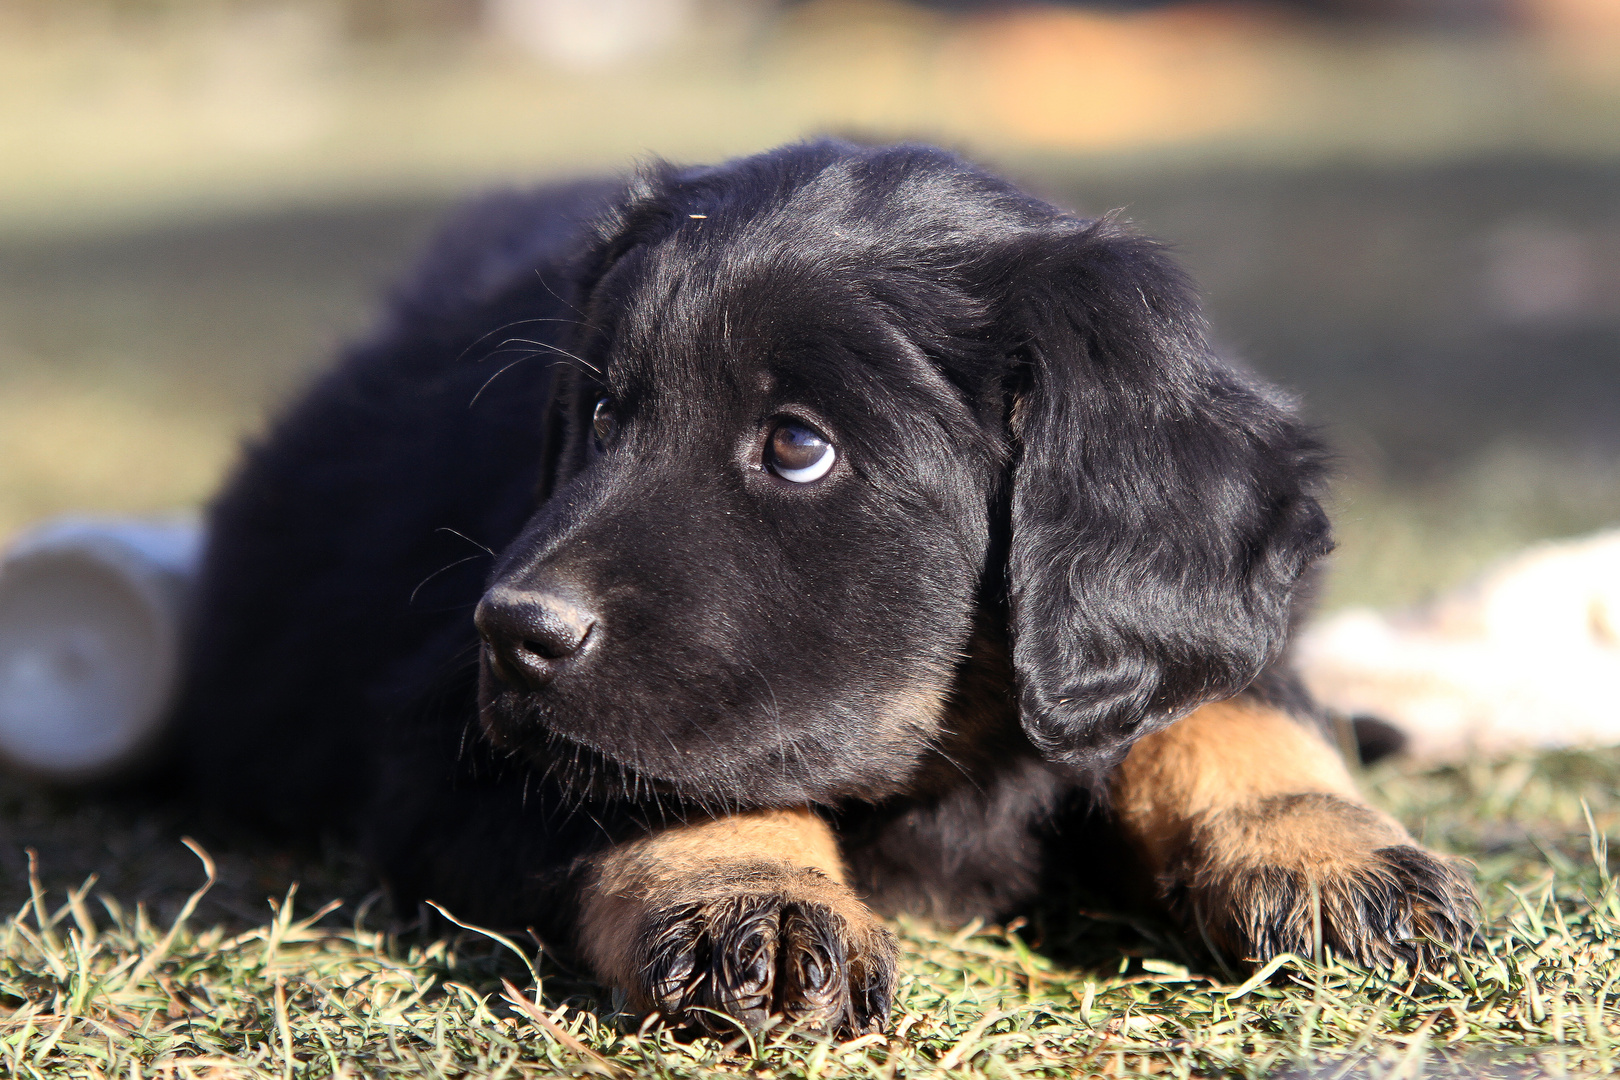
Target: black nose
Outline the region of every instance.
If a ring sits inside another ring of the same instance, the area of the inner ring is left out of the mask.
[[[553,594],[527,591],[498,586],[487,592],[477,607],[474,618],[496,677],[514,686],[536,689],[552,681],[585,647],[598,621],[595,615],[573,599]]]

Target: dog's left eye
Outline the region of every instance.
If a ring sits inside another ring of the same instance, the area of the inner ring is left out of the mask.
[[[823,477],[830,471],[836,459],[836,450],[830,442],[812,429],[799,424],[782,423],[772,431],[767,448],[767,464],[776,475],[795,483],[810,483]]]
[[[612,404],[609,398],[604,397],[597,402],[593,413],[592,426],[593,433],[598,449],[603,448],[611,440],[617,429],[617,422],[612,410]]]

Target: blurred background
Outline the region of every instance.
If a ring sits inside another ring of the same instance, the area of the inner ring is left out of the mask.
[[[1343,455],[1336,509],[1342,542],[1326,603],[1418,601],[1529,541],[1620,523],[1620,0],[1298,0],[1291,2],[1044,4],[934,0],[0,0],[0,541],[31,520],[63,510],[154,511],[199,504],[276,406],[366,322],[383,291],[457,195],[485,187],[622,168],[648,155],[699,163],[818,133],[924,139],[955,147],[1088,214],[1117,209],[1177,247],[1204,289],[1218,337],[1232,354],[1299,395]]]

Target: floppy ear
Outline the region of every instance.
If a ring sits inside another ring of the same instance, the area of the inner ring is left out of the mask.
[[[1204,703],[1233,695],[1249,684],[1285,647],[1294,592],[1307,565],[1330,549],[1328,522],[1313,493],[1324,472],[1322,449],[1281,403],[1214,357],[1194,298],[1184,277],[1153,242],[1131,235],[1112,221],[1058,220],[1016,241],[1012,330],[1025,345],[1010,421],[1016,449],[1010,504],[1010,619],[1023,727],[1044,755],[1087,768],[1105,768],[1120,758],[1135,739],[1169,724]]]

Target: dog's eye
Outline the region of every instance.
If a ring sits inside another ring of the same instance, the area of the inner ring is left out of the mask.
[[[617,423],[613,413],[610,399],[604,397],[597,402],[593,413],[592,428],[598,450],[605,446],[611,440],[617,429]]]
[[[767,450],[767,462],[772,471],[784,479],[797,483],[810,483],[823,477],[831,470],[836,458],[836,450],[832,444],[816,432],[802,425],[783,422],[772,431]]]

